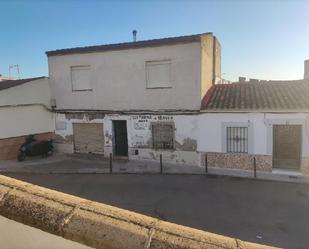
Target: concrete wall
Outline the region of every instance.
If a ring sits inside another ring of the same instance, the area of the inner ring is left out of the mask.
[[[43,78],[35,80],[21,85],[3,90],[0,91],[0,106],[15,105],[37,104],[41,104],[47,106],[45,107],[50,107],[50,103],[51,95],[49,85],[48,78]]]
[[[138,110],[183,109],[198,110],[200,107],[201,55],[199,42],[193,42],[191,43],[123,50],[58,56],[52,56],[48,58],[50,83],[57,103],[57,109],[83,109],[106,110]],[[161,89],[146,89],[146,81],[145,62],[154,60],[171,60],[171,71],[172,87]],[[79,65],[91,65],[91,79],[92,91],[72,91],[70,68]]]
[[[39,229],[29,226],[23,224],[6,218],[0,215],[0,228],[1,232],[0,234],[1,248],[10,249],[52,249],[56,248],[67,249],[90,249],[90,247],[63,238],[43,231]]]

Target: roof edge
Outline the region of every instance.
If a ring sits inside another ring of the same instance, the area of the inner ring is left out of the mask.
[[[170,45],[184,43],[196,42],[200,41],[201,36],[208,35],[213,35],[213,32],[202,33],[198,34],[182,36],[162,38],[138,41],[109,44],[99,45],[80,47],[61,49],[46,51],[47,57],[65,55],[72,54],[87,53],[100,52],[111,51],[131,49],[135,49],[147,47],[155,47],[165,45]]]

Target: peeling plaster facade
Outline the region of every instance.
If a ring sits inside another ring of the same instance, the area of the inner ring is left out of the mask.
[[[89,119],[89,114],[87,113],[69,115],[72,118],[67,118],[69,114],[57,114],[56,115],[56,128],[54,141],[58,150],[70,153],[74,153],[73,128],[73,123],[102,123],[104,131],[104,154],[107,158],[110,153],[114,153],[113,130],[112,122],[115,120],[126,120],[127,124],[128,144],[128,159],[153,160],[159,160],[160,154],[162,154],[164,160],[171,163],[175,163],[191,165],[200,165],[200,157],[196,150],[197,146],[198,132],[198,124],[197,115],[153,115],[145,114],[131,115],[109,114],[105,114],[104,118],[96,119]],[[166,121],[173,123],[175,127],[175,148],[172,150],[154,150],[152,144],[152,135],[151,124],[160,122],[165,123]]]

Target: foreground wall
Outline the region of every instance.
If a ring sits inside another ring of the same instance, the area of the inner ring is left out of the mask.
[[[271,247],[246,242],[236,239],[222,236],[187,227],[166,222],[153,218],[125,210],[54,191],[10,178],[4,176],[0,176],[0,215],[16,221],[39,229],[52,234],[96,248],[131,249],[161,249],[165,248],[184,249],[195,249],[199,248],[204,249],[235,249],[239,248],[246,249],[266,249]],[[14,239],[18,238],[21,234],[15,233]]]

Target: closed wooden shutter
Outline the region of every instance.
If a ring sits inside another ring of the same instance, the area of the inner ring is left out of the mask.
[[[75,123],[73,124],[74,146],[75,152],[82,153],[95,153],[102,154],[104,151],[104,141],[103,128],[103,124],[93,123]]]

